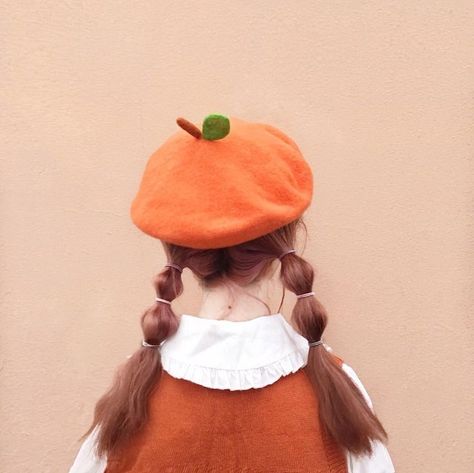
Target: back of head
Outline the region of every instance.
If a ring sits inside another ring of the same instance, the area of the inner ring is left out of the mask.
[[[313,293],[314,271],[312,265],[294,250],[299,227],[304,227],[303,213],[311,203],[313,188],[312,172],[294,141],[274,126],[211,114],[203,122],[202,130],[181,117],[176,121],[182,129],[170,137],[149,159],[136,196],[131,205],[131,219],[143,232],[161,240],[169,262],[154,279],[157,301],[143,312],[141,320],[145,343],[119,370],[111,388],[97,403],[94,420],[88,432],[100,425],[98,452],[103,454],[114,450],[142,428],[147,418],[147,401],[161,374],[160,349],[153,349],[178,330],[179,320],[172,307],[172,301],[183,292],[182,271],[188,267],[204,286],[217,285],[229,281],[245,287],[265,277],[276,260],[281,262],[279,278],[284,288],[298,296],[292,312],[293,325],[310,342],[320,342],[327,323],[327,313]],[[371,452],[371,439],[385,440],[386,433],[360,392],[322,343],[313,343],[310,348],[305,369],[318,397],[320,422],[340,445],[355,453]]]

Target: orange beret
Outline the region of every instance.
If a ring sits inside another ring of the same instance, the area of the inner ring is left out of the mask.
[[[148,160],[138,191],[131,205],[130,214],[133,223],[146,234],[167,242],[198,249],[222,248],[251,240],[270,232],[298,218],[311,203],[313,188],[313,178],[311,170],[294,140],[272,125],[219,115],[209,115],[203,122],[202,130],[183,118],[176,119],[180,129],[169,137]]]

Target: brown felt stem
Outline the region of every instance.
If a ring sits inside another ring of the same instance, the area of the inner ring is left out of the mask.
[[[191,135],[198,139],[200,139],[202,135],[202,134],[198,127],[196,126],[191,122],[184,118],[180,117],[179,116],[176,120],[177,123],[180,127]]]

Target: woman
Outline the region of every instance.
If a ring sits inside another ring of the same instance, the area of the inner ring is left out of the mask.
[[[176,121],[180,127],[149,159],[137,194],[131,206],[131,219],[142,231],[161,240],[168,262],[155,279],[156,301],[142,315],[143,340],[141,346],[119,370],[110,390],[97,402],[93,423],[69,473],[244,472],[392,473],[394,469],[386,447],[387,434],[376,415],[370,399],[356,373],[321,340],[328,318],[313,290],[314,269],[295,249],[299,228],[304,226],[302,216],[312,201],[313,175],[295,142],[275,126],[216,115],[207,116],[201,129],[181,117]],[[197,314],[175,314],[172,302],[184,291],[181,278],[184,268],[190,269],[203,287],[203,302]],[[297,296],[290,318],[278,311],[273,312],[261,292],[277,269],[282,286]]]

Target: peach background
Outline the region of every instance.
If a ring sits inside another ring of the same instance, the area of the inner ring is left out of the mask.
[[[390,435],[389,447],[398,472],[471,472],[473,463],[472,288],[472,118],[473,7],[471,1],[323,1],[221,2],[1,1],[2,72],[1,251],[1,472],[66,472],[78,448],[77,439],[89,422],[95,401],[109,384],[114,367],[139,344],[138,316],[154,297],[151,279],[165,261],[158,242],[141,234],[129,221],[128,210],[148,155],[175,129],[174,119],[180,114],[198,123],[207,113],[216,112],[269,122],[281,127],[298,141],[315,171],[315,201],[307,215],[310,232],[306,255],[318,268],[317,290],[331,317],[326,339],[360,374]],[[185,292],[176,309],[193,313],[199,302],[196,286],[188,273]]]

